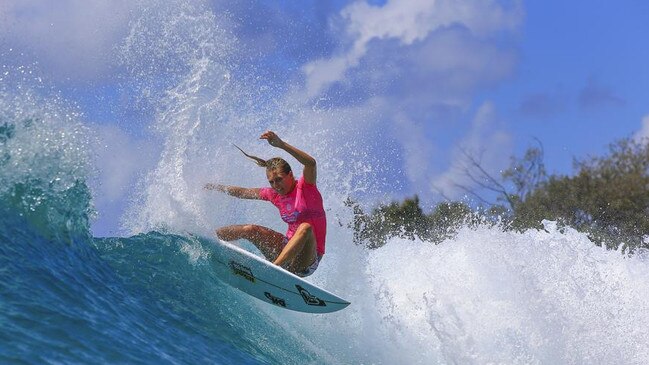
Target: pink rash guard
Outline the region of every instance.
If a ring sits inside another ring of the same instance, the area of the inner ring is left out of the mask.
[[[285,195],[278,194],[274,189],[266,187],[260,189],[259,195],[261,199],[269,201],[276,206],[279,210],[282,220],[288,224],[288,229],[285,236],[290,239],[295,233],[300,224],[306,222],[311,224],[316,238],[317,246],[317,253],[320,257],[325,253],[326,219],[322,197],[316,186],[316,185],[305,182],[303,177],[300,177],[294,189],[289,193]]]

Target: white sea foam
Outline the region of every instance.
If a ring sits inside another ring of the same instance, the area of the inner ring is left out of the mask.
[[[308,320],[300,315],[285,315],[297,329],[296,337],[316,344],[340,363],[411,364],[449,363],[468,364],[502,363],[513,364],[641,364],[649,362],[649,351],[644,345],[649,343],[649,269],[645,258],[631,257],[595,246],[586,236],[570,229],[559,231],[552,222],[545,222],[545,230],[516,233],[488,227],[462,229],[456,237],[435,245],[417,240],[392,239],[387,245],[378,249],[362,252],[334,234],[329,240],[331,254],[313,278],[315,282],[342,295],[353,303],[345,311]]]

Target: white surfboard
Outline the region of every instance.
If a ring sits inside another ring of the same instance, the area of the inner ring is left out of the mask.
[[[349,302],[308,282],[294,274],[254,254],[232,244],[217,239],[213,247],[212,256],[215,268],[220,279],[233,287],[261,300],[282,308],[297,311],[311,313],[327,313],[341,310],[348,306]]]

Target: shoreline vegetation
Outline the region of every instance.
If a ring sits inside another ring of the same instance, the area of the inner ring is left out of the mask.
[[[436,244],[455,235],[458,229],[464,226],[489,225],[498,225],[507,230],[523,231],[531,228],[542,229],[542,220],[556,221],[560,227],[569,226],[586,234],[597,245],[612,249],[621,249],[624,253],[633,254],[637,249],[649,249],[649,142],[625,138],[610,144],[606,155],[573,160],[574,173],[570,175],[548,174],[543,159],[543,145],[528,148],[522,157],[512,157],[509,167],[498,176],[489,175],[477,158],[465,152],[468,164],[464,171],[473,183],[473,187],[456,185],[477,203],[449,200],[438,203],[427,213],[422,209],[417,195],[399,202],[383,203],[368,213],[353,199],[347,199],[346,204],[353,212],[353,220],[347,225],[354,230],[354,242],[372,248],[383,246],[391,237],[418,238]],[[483,195],[497,196],[492,204]]]

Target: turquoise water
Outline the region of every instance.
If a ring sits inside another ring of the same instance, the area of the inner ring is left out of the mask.
[[[0,207],[0,327],[0,363],[156,363],[182,364],[211,363],[229,364],[286,363],[286,355],[273,350],[282,335],[267,336],[275,330],[269,322],[239,303],[243,298],[218,280],[211,271],[208,259],[192,263],[182,251],[182,245],[191,242],[180,236],[153,232],[128,238],[92,239],[84,227],[61,228],[48,226],[43,216],[22,212],[4,198]],[[311,354],[305,353],[298,356],[308,359]],[[72,211],[67,214],[84,214]]]

